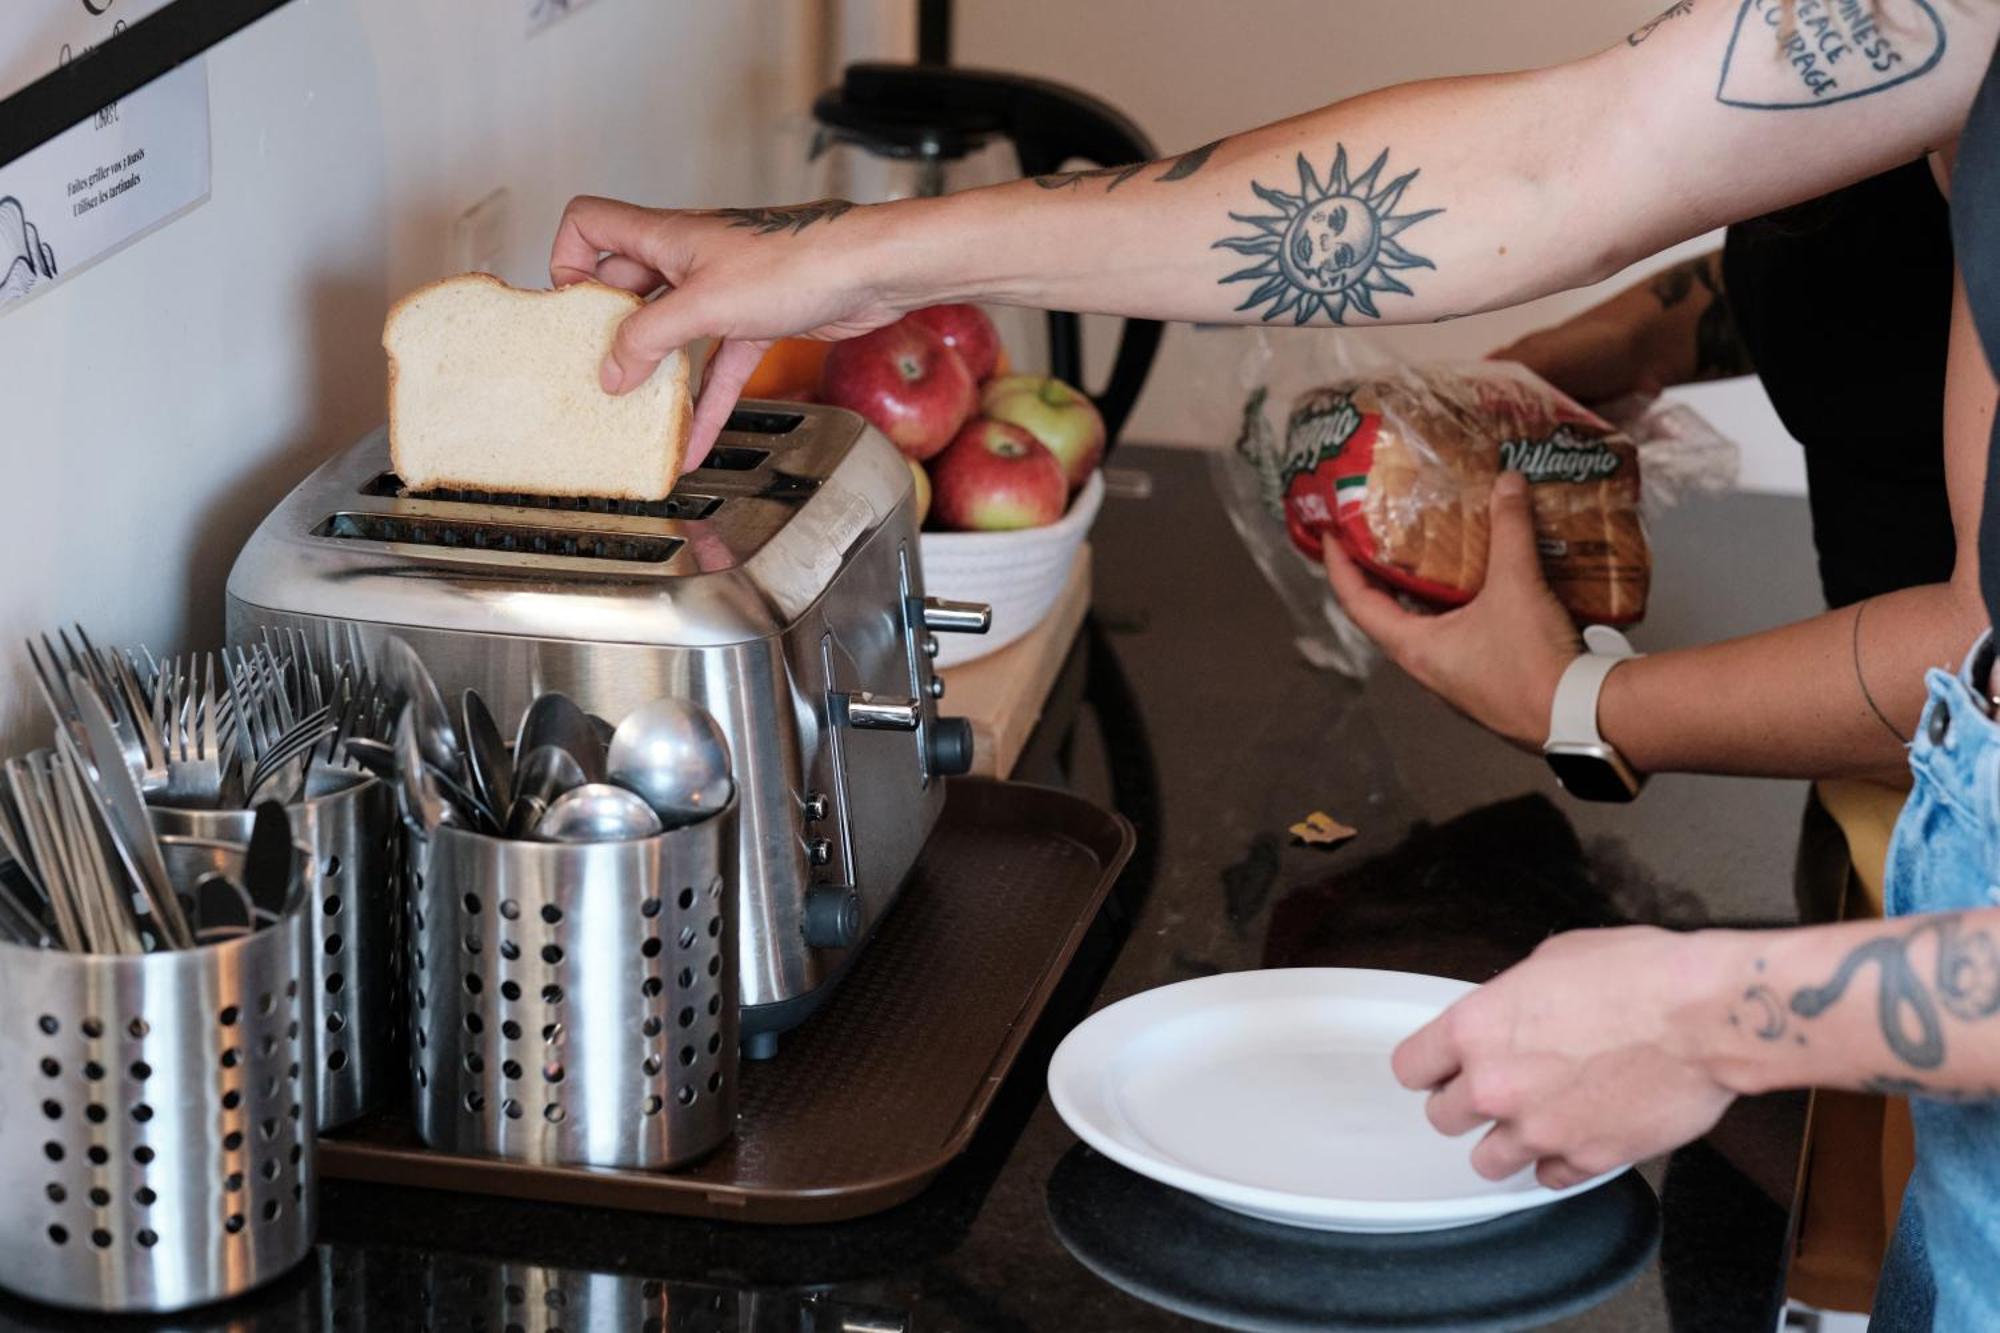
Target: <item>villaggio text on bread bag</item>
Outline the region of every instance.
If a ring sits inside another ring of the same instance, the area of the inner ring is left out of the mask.
[[[1322,534],[1331,533],[1350,556],[1384,582],[1440,607],[1466,603],[1483,585],[1490,539],[1489,496],[1500,470],[1526,474],[1544,571],[1555,594],[1579,621],[1624,624],[1642,617],[1648,590],[1651,560],[1640,518],[1639,452],[1624,434],[1517,364],[1482,362],[1409,368],[1333,383],[1305,392],[1293,403],[1274,470],[1291,539],[1310,559],[1319,560]]]

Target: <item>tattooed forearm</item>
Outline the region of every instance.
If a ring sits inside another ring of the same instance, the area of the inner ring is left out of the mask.
[[[732,227],[750,228],[756,235],[769,235],[787,232],[796,235],[815,222],[835,220],[855,207],[849,200],[828,198],[807,203],[772,207],[715,209],[715,215],[727,220]]]
[[[1763,1041],[1780,1041],[1790,1032],[1790,1018],[1810,1021],[1819,1018],[1841,1001],[1860,974],[1872,968],[1877,980],[1877,1024],[1885,1045],[1906,1067],[1917,1070],[1937,1070],[1947,1059],[1945,1014],[1972,1023],[2000,1013],[2000,945],[1985,929],[1967,926],[1959,914],[1930,917],[1905,933],[1873,937],[1849,951],[1826,983],[1797,989],[1783,1007],[1763,983],[1746,988],[1741,1002],[1730,1011],[1729,1022]],[[1936,953],[1928,980],[1911,956],[1914,947],[1929,939]]]
[[[1335,324],[1344,324],[1350,311],[1380,319],[1375,299],[1380,293],[1415,294],[1393,271],[1436,267],[1431,261],[1406,248],[1394,238],[1409,228],[1444,211],[1438,208],[1399,214],[1394,211],[1419,172],[1414,169],[1384,184],[1380,182],[1389,154],[1386,148],[1362,174],[1350,178],[1345,146],[1337,146],[1328,181],[1322,183],[1304,153],[1297,156],[1298,187],[1295,194],[1252,181],[1251,190],[1275,212],[1268,214],[1228,214],[1233,221],[1251,227],[1251,234],[1220,238],[1212,246],[1255,257],[1260,261],[1220,278],[1219,283],[1252,282],[1258,284],[1236,310],[1251,310],[1268,303],[1260,318],[1269,322],[1287,315],[1302,326],[1320,313]]]
[[[1719,252],[1690,259],[1661,271],[1647,285],[1664,310],[1671,310],[1698,293],[1703,303],[1694,327],[1695,348],[1694,379],[1703,380],[1748,374],[1754,369],[1738,332],[1721,278]]]
[[[1737,327],[1726,292],[1717,286],[1709,303],[1698,318],[1695,334],[1696,342],[1696,379],[1716,379],[1751,374],[1755,369]]]
[[[1692,12],[1695,0],[1678,0],[1673,5],[1628,36],[1626,40],[1629,46],[1638,46],[1646,40],[1663,24],[1670,20],[1683,17]]]
[[[1871,95],[1922,76],[1938,64],[1947,46],[1946,26],[1932,0],[1743,0],[1714,94],[1722,104],[1753,110],[1780,111],[1814,107]]]
[[[1670,309],[1680,304],[1691,294],[1696,285],[1696,273],[1704,263],[1704,258],[1697,258],[1670,267],[1655,275],[1648,285],[1650,291],[1661,304],[1662,309]]]
[[[1159,163],[1147,162],[1122,166],[1067,171],[1033,177],[1034,184],[1049,190],[1073,188],[1085,180],[1107,179],[1106,194]],[[1173,182],[1183,180],[1200,170],[1222,141],[1217,140],[1189,151],[1172,160],[1161,174],[1152,178],[1156,182]]]

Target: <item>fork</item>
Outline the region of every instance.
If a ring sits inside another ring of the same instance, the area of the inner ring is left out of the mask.
[[[322,740],[337,729],[329,709],[322,708],[302,719],[280,734],[260,758],[246,792],[246,805],[254,805],[266,788],[275,786],[280,794],[278,799],[288,803],[295,800],[304,783],[311,757]]]
[[[197,803],[212,809],[221,802],[223,777],[218,729],[214,655],[190,658],[184,674],[178,659],[173,660],[165,675],[165,686],[155,697],[165,696],[166,707],[155,706],[156,716],[164,717],[164,744],[166,780],[162,794],[174,803]]]

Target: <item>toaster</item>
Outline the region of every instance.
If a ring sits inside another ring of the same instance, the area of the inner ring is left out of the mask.
[[[298,630],[336,654],[371,658],[386,635],[407,640],[450,696],[477,688],[506,729],[539,693],[558,691],[612,721],[652,698],[674,694],[706,705],[729,739],[738,793],[735,863],[742,1026],[747,1054],[761,1056],[816,1007],[895,899],[943,805],[943,779],[971,767],[971,726],[937,714],[944,683],[931,667],[939,632],[985,632],[989,608],[925,598],[911,472],[900,452],[856,414],[811,404],[743,403],[710,456],[663,501],[535,497],[449,490],[411,492],[392,471],[385,430],[378,430],[311,473],[258,527],[236,560],[227,584],[228,637],[239,644],[271,630]]]

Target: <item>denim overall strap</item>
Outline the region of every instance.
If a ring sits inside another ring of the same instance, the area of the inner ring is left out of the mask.
[[[1920,1096],[1911,1098],[1918,1150],[1899,1228],[1878,1291],[1875,1331],[1932,1328],[1929,1298],[1934,1296],[1937,1329],[2000,1329],[2000,1100],[1958,1104]],[[1928,699],[1910,750],[1914,785],[1892,841],[1886,876],[1887,908],[1892,917],[1955,912],[2000,905],[2000,724],[1990,717],[1987,684],[1993,654],[1990,634],[1981,638],[1958,673],[1934,670],[1927,675]],[[1970,1027],[1947,1015],[1942,1019],[1950,1041],[2000,1041],[2000,1015],[1994,1015],[1989,1031]],[[1883,1071],[1920,1077],[1923,1071]]]

